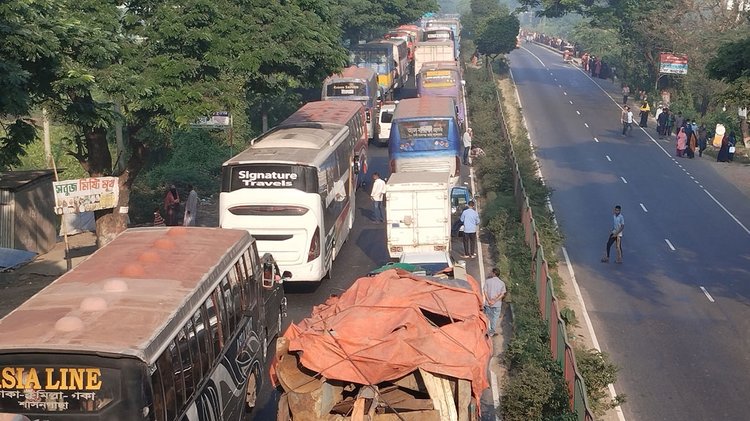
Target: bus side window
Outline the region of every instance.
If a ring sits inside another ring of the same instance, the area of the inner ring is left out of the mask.
[[[222,330],[221,332],[219,310],[216,303],[217,302],[216,293],[214,292],[206,301],[205,305],[213,346],[213,358],[215,359],[219,357],[224,344]]]
[[[199,348],[198,353],[200,357],[201,372],[203,373],[203,377],[207,377],[209,374],[210,363],[211,359],[210,354],[210,341],[207,327],[204,323],[203,316],[200,308],[193,316],[193,325]]]
[[[244,283],[244,276],[240,258],[229,272],[229,280],[230,282],[237,322],[241,320],[243,312],[246,308],[246,300],[242,286]]]
[[[176,381],[175,371],[172,362],[172,350],[175,346],[171,343],[168,349],[164,351],[157,361],[157,369],[153,376],[160,376],[160,382],[163,388],[163,394],[164,408],[166,411],[166,420],[173,420],[177,417],[176,396]],[[154,392],[155,396],[160,391],[155,388]],[[162,419],[164,419],[164,412],[162,412]],[[159,420],[159,414],[157,413],[157,420]]]
[[[183,407],[185,400],[185,384],[183,376],[183,371],[181,365],[180,356],[178,350],[177,340],[175,339],[170,343],[169,348],[171,359],[172,373],[174,377],[175,391],[175,402],[178,410]]]
[[[256,287],[258,282],[257,277],[258,273],[256,269],[255,261],[246,252],[245,259],[245,266],[247,269],[247,276],[243,288],[247,302],[247,309],[251,311],[257,307],[257,298]]]
[[[192,366],[188,340],[185,327],[184,327],[177,332],[177,339],[178,349],[180,356],[178,367],[181,369],[183,378],[185,383],[184,396],[185,402],[189,401],[190,396],[191,397],[194,390],[194,385],[195,377]]]
[[[225,308],[227,316],[228,326],[225,330],[225,337],[228,341],[234,332],[237,322],[237,312],[235,308],[232,293],[231,286],[226,276],[221,280],[220,287],[223,295]]]
[[[221,287],[219,284],[216,288],[213,294],[214,300],[216,307],[217,314],[219,317],[219,321],[221,337],[222,348],[227,345],[231,337],[230,324],[227,311],[225,305],[225,301],[222,295]]]
[[[205,374],[204,368],[203,357],[200,347],[200,341],[196,333],[195,326],[191,318],[187,322],[185,327],[187,331],[189,348],[191,357],[192,376],[196,390],[199,388],[199,385]]]
[[[153,402],[154,421],[165,421],[165,393],[161,379],[161,371],[159,370],[158,365],[151,376],[151,382]]]

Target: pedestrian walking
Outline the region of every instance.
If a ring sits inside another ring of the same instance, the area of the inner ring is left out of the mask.
[[[650,107],[647,101],[644,101],[640,107],[639,110],[640,119],[639,126],[645,128],[647,127],[647,124],[648,118],[650,114]]]
[[[676,138],[676,157],[683,157],[687,146],[687,136],[685,132],[685,128],[681,127],[678,132]]]
[[[608,240],[606,246],[606,251],[605,255],[601,260],[601,262],[608,263],[610,258],[610,250],[612,245],[615,244],[616,254],[616,263],[622,263],[622,236],[625,224],[624,217],[621,212],[621,205],[615,205],[613,213],[613,224],[609,234]]]
[[[725,133],[721,141],[720,149],[717,155],[717,162],[729,162],[729,136]]]
[[[462,139],[464,148],[463,155],[463,165],[469,165],[469,154],[471,150],[472,143],[473,137],[473,129],[467,128],[463,135]]]
[[[631,111],[629,106],[625,106],[621,114],[622,132],[622,136],[626,136],[628,134],[632,131],[633,115],[632,111]]]
[[[623,101],[623,105],[626,105],[630,94],[630,89],[628,85],[627,84],[623,84],[622,91]]]
[[[688,158],[693,159],[695,155],[695,151],[697,146],[697,134],[691,130],[686,130],[687,138],[688,138],[687,142],[687,146],[686,153]]]
[[[188,186],[189,193],[187,201],[185,203],[185,211],[183,221],[183,226],[195,226],[196,224],[197,213],[198,197],[197,193],[191,183]]]
[[[664,108],[661,112],[657,111],[657,131],[660,139],[665,136],[667,123],[669,116],[669,108]]]
[[[178,215],[180,206],[180,202],[179,195],[175,186],[176,185],[171,184],[165,196],[164,201],[164,208],[166,217],[165,220],[167,226],[178,226]]]
[[[476,257],[477,247],[477,236],[480,220],[479,216],[475,208],[475,201],[469,201],[468,206],[462,213],[460,219],[464,227],[463,239],[464,255],[461,257],[468,258]]]
[[[728,139],[728,155],[727,157],[729,162],[733,161],[733,159],[736,149],[736,136],[734,131],[730,131]]]
[[[385,192],[386,185],[384,180],[380,176],[378,172],[374,172],[372,176],[373,182],[372,188],[370,196],[372,200],[373,206],[373,221],[378,222],[384,222],[385,220],[383,208],[383,199]]]
[[[499,278],[499,269],[493,268],[490,274],[485,281],[483,290],[484,300],[484,304],[483,309],[485,314],[489,320],[488,335],[491,337],[497,335],[500,328],[498,323],[502,312],[502,303],[503,299],[507,293],[506,284]]]
[[[702,157],[702,154],[707,147],[707,130],[705,126],[705,124],[701,124],[698,128],[697,130],[698,134],[698,145],[699,157]]]
[[[675,123],[676,121],[675,116],[673,112],[669,110],[666,111],[668,111],[667,120],[665,128],[665,134],[667,137],[671,137],[673,129],[675,128]]]

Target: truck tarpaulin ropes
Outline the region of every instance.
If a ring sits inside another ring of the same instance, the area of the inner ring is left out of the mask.
[[[308,103],[274,129],[253,140],[250,147],[223,164],[222,173],[222,191],[220,195],[220,225],[224,228],[244,228],[250,231],[258,242],[258,249],[262,252],[272,253],[278,262],[295,274],[294,280],[318,282],[330,272],[333,261],[347,238],[355,217],[355,194],[360,167],[366,172],[364,153],[357,159],[355,152],[361,143],[367,144],[363,107],[359,103],[350,101],[323,101]]]
[[[53,282],[0,321],[0,419],[60,421],[100,420],[105,421],[193,421],[238,419],[249,404],[254,405],[259,383],[266,375],[265,358],[268,343],[280,331],[285,304],[280,274],[270,255],[258,258],[254,239],[244,230],[172,227],[127,230],[75,268]]]
[[[451,174],[454,185],[460,172],[462,149],[461,136],[456,115],[456,109],[454,101],[450,98],[444,97],[430,97],[426,98],[411,98],[400,101],[394,114],[389,142],[389,155],[391,172],[447,172]]]
[[[465,110],[463,101],[461,76],[457,63],[452,62],[436,62],[426,63],[419,72],[418,81],[418,96],[423,97],[439,96],[452,98],[458,106],[457,110],[459,121],[462,125],[465,120]]]
[[[323,82],[322,95],[322,100],[345,100],[358,101],[364,106],[369,139],[378,142],[379,134],[377,118],[379,111],[379,88],[377,80],[377,73],[373,70],[369,68],[361,68],[352,66],[347,68],[343,69],[341,73],[330,76]]]
[[[391,174],[386,186],[386,196],[388,213],[387,234],[387,241],[388,251],[391,258],[399,258],[403,253],[416,252],[449,251],[451,236],[450,228],[451,222],[450,181],[450,174],[422,172],[417,173],[397,172]]]

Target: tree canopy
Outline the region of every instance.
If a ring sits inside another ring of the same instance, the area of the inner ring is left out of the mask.
[[[493,58],[501,54],[506,54],[513,51],[516,47],[520,24],[518,19],[515,15],[505,14],[492,16],[481,24],[478,29],[478,34],[475,41],[477,48],[480,53],[488,55]]]

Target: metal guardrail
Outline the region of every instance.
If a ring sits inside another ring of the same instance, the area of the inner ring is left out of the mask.
[[[516,204],[520,210],[521,218],[524,229],[526,242],[532,253],[532,277],[536,285],[537,294],[539,301],[539,308],[542,318],[546,321],[549,331],[551,353],[562,369],[568,390],[570,407],[580,421],[594,421],[594,416],[588,404],[586,388],[584,381],[577,368],[574,352],[567,339],[567,331],[565,323],[559,312],[559,302],[555,294],[553,283],[549,275],[549,269],[535,224],[533,212],[530,206],[516,158],[511,135],[507,127],[500,97],[497,89],[495,90],[503,128],[507,137],[513,165],[514,185],[514,196]],[[495,76],[490,66],[486,65],[490,79],[495,83]]]

